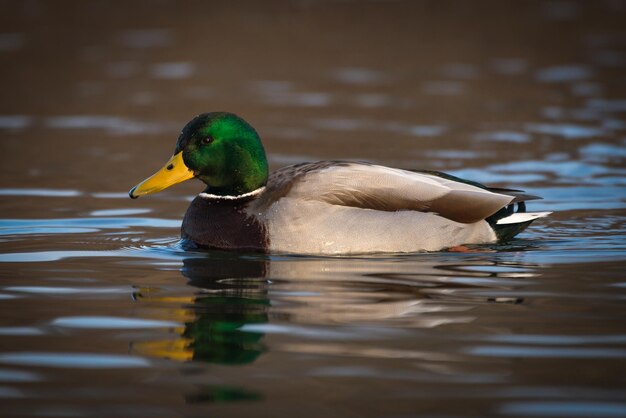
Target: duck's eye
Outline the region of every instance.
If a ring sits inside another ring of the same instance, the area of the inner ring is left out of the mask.
[[[201,143],[205,145],[210,143],[213,142],[213,138],[212,136],[209,136],[202,138]]]

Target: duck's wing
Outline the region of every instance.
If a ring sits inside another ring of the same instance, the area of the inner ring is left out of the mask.
[[[532,200],[539,200],[544,198],[534,195],[528,194],[521,190],[515,189],[495,187],[486,186],[477,182],[460,178],[443,172],[428,170],[410,170],[410,171],[445,179],[450,180],[454,182],[468,184],[495,193],[513,197],[513,200],[509,203],[517,203]]]
[[[331,164],[305,165],[298,166],[295,171],[279,173],[274,179],[274,187],[281,190],[281,195],[300,199],[324,201],[331,204],[377,210],[390,211],[413,210],[436,213],[453,221],[464,223],[471,223],[483,220],[511,202],[515,197],[489,191],[481,187],[428,173],[408,171],[364,163],[335,162]]]
[[[487,187],[486,189],[492,192],[511,196],[514,198],[510,203],[518,203],[527,201],[532,200],[539,200],[543,199],[542,197],[525,193],[525,192],[520,190],[514,189],[503,188]]]

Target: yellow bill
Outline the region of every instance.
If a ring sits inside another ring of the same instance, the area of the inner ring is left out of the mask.
[[[175,184],[185,181],[194,177],[194,173],[184,163],[181,151],[170,158],[170,160],[157,172],[153,175],[137,185],[129,191],[129,196],[134,199],[140,196],[158,192]]]

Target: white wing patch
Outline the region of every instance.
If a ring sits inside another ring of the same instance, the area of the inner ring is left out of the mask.
[[[497,224],[511,224],[522,223],[547,216],[554,212],[521,212],[519,213],[514,213],[511,215],[501,219],[497,221]]]

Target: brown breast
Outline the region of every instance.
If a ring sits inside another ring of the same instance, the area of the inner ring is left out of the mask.
[[[197,196],[192,202],[187,211],[183,220],[181,231],[181,238],[191,240],[201,247],[230,250],[248,250],[266,252],[269,246],[269,238],[265,225],[247,213],[245,209],[253,198],[236,200],[210,199]]]

